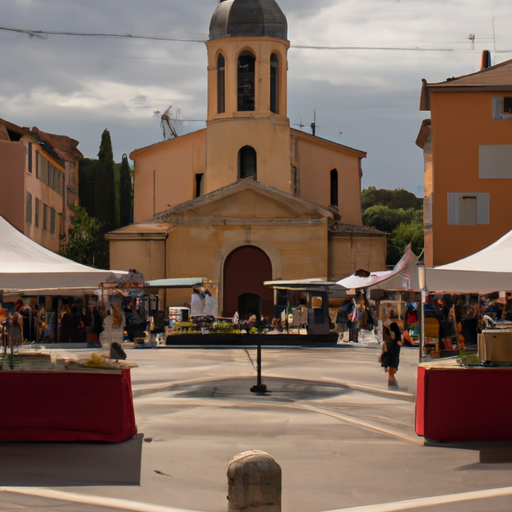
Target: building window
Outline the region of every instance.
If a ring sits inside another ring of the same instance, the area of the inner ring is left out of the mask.
[[[30,224],[32,224],[32,196],[28,191],[26,194],[26,221]]]
[[[238,107],[238,111],[255,111],[255,56],[251,53],[247,51],[243,51],[238,58]]]
[[[64,173],[47,160],[38,152],[36,152],[36,177],[42,182],[60,195],[63,195]]]
[[[50,211],[50,232],[53,234],[57,233],[56,232],[56,212],[54,208],[51,208]]]
[[[278,113],[279,109],[279,58],[276,54],[272,54],[270,61],[270,110],[274,113]]]
[[[489,224],[489,193],[448,193],[448,225],[476,225]]]
[[[217,61],[217,113],[225,113],[225,60],[224,55],[220,54]]]
[[[330,171],[330,205],[333,206],[338,206],[338,173],[337,169],[334,169]]]
[[[485,145],[479,146],[479,179],[512,179],[512,144],[501,144],[499,145]]]
[[[40,223],[40,200],[37,198],[35,198],[34,215],[34,224],[36,228],[38,228]]]
[[[240,149],[238,156],[238,169],[239,179],[244,179],[250,177],[256,179],[257,173],[257,158],[256,151],[250,146],[245,146]]]
[[[493,97],[493,120],[512,120],[512,97]]]
[[[49,212],[50,208],[45,203],[43,206],[43,227],[42,225],[43,230],[47,231],[48,229],[49,216]]]
[[[291,167],[291,190],[293,195],[298,196],[300,192],[300,188],[299,171],[298,167],[292,164]]]
[[[30,142],[29,141],[27,150],[28,152],[28,172],[32,174],[33,173],[32,166],[32,143]]]
[[[195,174],[195,197],[197,197],[201,196],[202,189],[202,185],[203,173],[199,173],[201,174]]]

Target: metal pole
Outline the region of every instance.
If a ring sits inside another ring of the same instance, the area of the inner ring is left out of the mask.
[[[261,386],[261,345],[258,345],[257,348],[257,385],[260,386]]]
[[[250,391],[256,393],[262,393],[266,392],[267,388],[266,384],[262,384],[261,373],[261,345],[257,345],[257,384],[251,387]]]
[[[418,271],[419,285],[421,292],[420,303],[420,326],[419,349],[419,363],[423,362],[422,361],[423,353],[425,341],[425,324],[424,305],[428,297],[428,290],[426,286],[426,280],[425,265],[417,265]]]

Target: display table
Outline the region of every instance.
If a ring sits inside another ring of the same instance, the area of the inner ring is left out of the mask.
[[[512,368],[460,367],[455,360],[446,360],[433,363],[419,364],[417,373],[416,433],[428,440],[442,442],[501,441],[512,441]]]
[[[114,370],[91,369],[75,371],[0,371],[0,441],[100,441],[114,443],[125,441],[137,433],[133,404],[130,373],[130,369]]]
[[[216,334],[213,333],[209,334],[184,334],[167,336],[165,345],[169,346],[184,345],[209,346],[221,345],[262,346],[273,346],[277,345],[298,346],[332,346],[337,344],[338,337],[338,333],[321,334],[320,335],[310,334],[306,335],[296,334]]]

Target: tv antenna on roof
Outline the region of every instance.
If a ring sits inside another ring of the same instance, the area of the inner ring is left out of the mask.
[[[314,115],[314,119],[310,126],[312,131],[312,135],[315,136],[316,134],[316,127],[317,129],[316,120],[316,110],[317,109],[313,110]]]
[[[468,38],[470,42],[470,49],[473,50],[475,49],[475,34],[469,34]]]
[[[172,116],[170,112],[172,105],[160,116],[160,123],[162,128],[164,141],[172,137],[174,138],[179,136],[176,129],[176,123],[199,122],[205,122],[205,119],[183,119],[181,113],[181,108],[177,108],[174,116]],[[160,111],[153,111],[154,115],[160,115]]]
[[[162,129],[163,137],[164,140],[170,139],[171,137],[175,138],[178,137],[176,130],[172,121],[176,121],[176,118],[171,118],[170,113],[172,106],[171,104],[166,111],[160,116],[160,125]],[[154,111],[154,115],[159,115],[161,111]],[[181,116],[181,111],[182,110],[178,109],[180,114]]]
[[[298,126],[300,129],[301,131],[302,129],[305,125],[303,123],[302,118],[302,116],[299,124],[294,124],[294,126]]]

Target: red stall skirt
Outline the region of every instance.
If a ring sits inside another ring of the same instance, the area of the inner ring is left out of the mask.
[[[132,397],[130,370],[96,370],[55,372],[0,371],[0,441],[100,441],[114,443],[125,441],[137,433]]]

